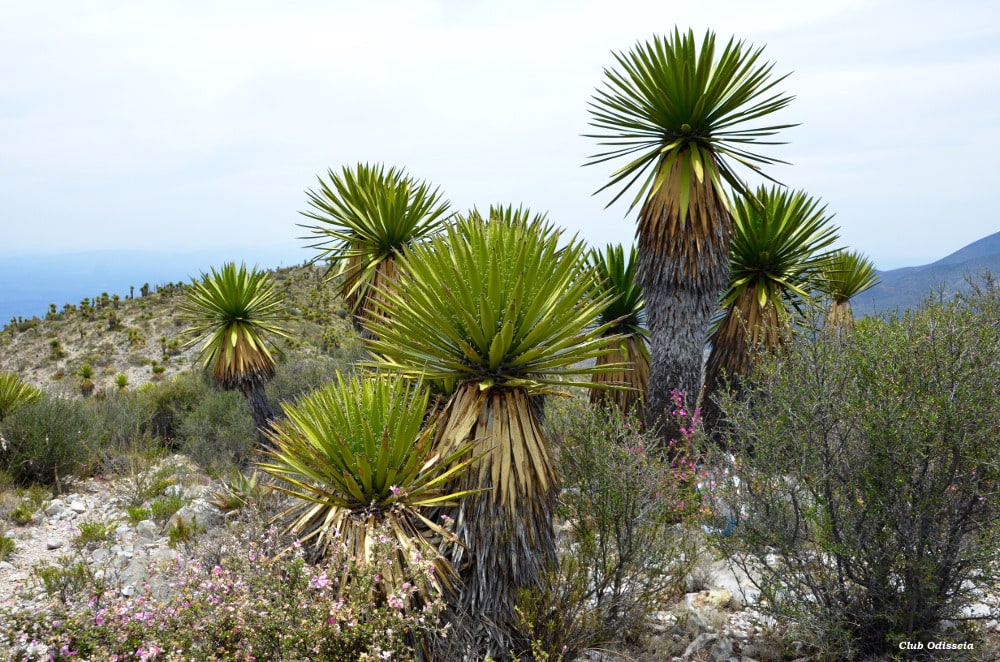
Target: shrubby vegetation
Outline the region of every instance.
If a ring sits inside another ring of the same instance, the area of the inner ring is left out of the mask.
[[[84,399],[58,396],[30,389],[31,396],[10,410],[0,423],[0,472],[22,487],[34,484],[49,486],[57,492],[67,489],[67,480],[97,473],[121,473],[127,469],[126,456],[139,451],[178,451],[186,454],[206,469],[223,472],[229,466],[248,462],[256,453],[257,436],[245,403],[238,394],[221,391],[201,372],[185,372],[168,381],[147,384],[137,390]],[[351,369],[336,357],[310,354],[296,354],[285,357],[283,364],[290,373],[311,381],[322,379],[339,367]],[[283,381],[275,399],[280,402],[290,398],[298,389]]]
[[[697,412],[686,412],[677,395],[671,417],[684,434],[665,448],[655,435],[646,432],[638,416],[623,416],[617,406],[587,407],[579,400],[550,403],[545,429],[558,443],[558,464],[565,484],[556,511],[557,519],[566,523],[559,570],[547,576],[541,592],[529,593],[525,603],[536,608],[540,602],[551,607],[547,616],[533,618],[532,641],[542,632],[550,639],[567,638],[571,654],[582,652],[571,644],[595,644],[608,639],[627,640],[638,638],[650,609],[684,592],[684,582],[699,559],[698,536],[692,533],[708,514],[707,505],[696,485],[705,478],[695,462],[704,440],[697,426]],[[557,618],[558,627],[544,628],[545,622]],[[553,644],[549,651],[561,650]]]
[[[764,607],[780,618],[796,624],[836,660],[896,652],[899,641],[924,642],[955,636],[967,640],[969,631],[946,633],[942,624],[947,620],[966,622],[982,589],[995,589],[1000,551],[1000,479],[996,443],[1000,435],[1000,330],[1000,290],[989,281],[972,296],[949,301],[938,298],[903,316],[861,320],[854,332],[815,332],[756,365],[746,400],[724,404],[731,425],[726,441],[736,458],[732,466],[740,481],[728,481],[717,497],[741,518],[732,535],[718,538],[720,548],[756,579]]]
[[[361,562],[345,549],[334,547],[323,565],[308,565],[298,550],[282,553],[293,542],[276,537],[252,513],[225,539],[202,547],[194,557],[182,556],[166,567],[156,567],[144,591],[128,598],[92,577],[78,564],[41,569],[56,599],[50,611],[43,614],[7,614],[8,633],[15,633],[14,649],[29,659],[188,659],[230,661],[306,659],[351,662],[360,660],[409,659],[428,642],[447,635],[437,618],[444,605],[438,600],[422,603],[420,608],[410,608],[410,594],[425,589],[434,578],[430,560],[413,564],[409,580],[387,592],[381,583],[399,550],[383,536],[376,535],[369,562]],[[169,582],[171,589],[166,597],[157,588]]]

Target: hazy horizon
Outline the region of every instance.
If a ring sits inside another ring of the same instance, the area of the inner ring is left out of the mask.
[[[314,257],[314,252],[304,247],[289,250],[281,246],[270,250],[251,247],[203,248],[196,250],[100,249],[96,250],[39,252],[30,254],[0,253],[0,327],[19,316],[28,319],[34,316],[43,318],[52,302],[61,310],[66,303],[77,305],[84,297],[93,299],[104,292],[124,298],[130,294],[130,287],[134,286],[136,297],[145,282],[152,288],[168,283],[187,282],[213,267],[229,261],[270,269],[302,264]],[[956,251],[949,253],[889,266],[875,265],[881,271],[923,266],[941,260]]]
[[[302,264],[313,256],[302,249],[295,254],[287,252],[221,248],[190,251],[164,251],[108,249],[75,252],[41,253],[0,256],[0,326],[7,324],[14,317],[43,317],[52,302],[61,310],[66,303],[77,305],[84,298],[93,298],[105,292],[125,298],[133,287],[137,298],[143,284],[148,283],[151,289],[167,283],[187,282],[203,273],[228,261],[242,262],[265,270]]]

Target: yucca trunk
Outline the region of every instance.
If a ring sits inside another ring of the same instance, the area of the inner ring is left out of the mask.
[[[845,331],[853,330],[855,321],[853,314],[851,305],[849,300],[840,300],[834,299],[828,312],[824,325],[828,330]]]
[[[386,318],[385,307],[386,298],[385,292],[394,289],[398,276],[398,270],[394,256],[390,255],[383,258],[367,283],[363,283],[358,287],[351,290],[361,276],[362,260],[360,256],[354,255],[349,259],[344,282],[345,303],[352,312],[352,324],[363,338],[376,339],[375,335],[371,330],[370,322],[379,317]]]
[[[526,391],[518,388],[496,388],[481,390],[478,382],[461,385],[443,410],[438,442],[445,453],[470,442],[475,442],[474,454],[477,458],[456,490],[481,490],[464,498],[454,513],[456,535],[463,546],[453,547],[452,560],[464,583],[460,609],[474,616],[479,631],[471,633],[480,654],[505,659],[512,645],[509,634],[514,631],[516,598],[520,589],[537,586],[544,566],[556,560],[552,518],[552,511],[558,486],[557,477],[548,447]]]
[[[757,289],[752,287],[743,291],[726,312],[723,320],[711,338],[712,347],[705,367],[705,384],[702,411],[705,428],[714,432],[721,420],[721,412],[714,399],[719,390],[729,385],[738,394],[740,377],[748,375],[758,352],[774,350],[784,342],[788,326],[779,307],[772,298],[762,307],[759,303]]]
[[[360,333],[364,333],[362,306],[364,299],[364,288],[360,281],[363,265],[362,256],[353,253],[348,259],[343,274],[343,279],[340,288],[347,310],[351,312],[351,319],[353,328]]]
[[[732,217],[720,193],[707,178],[702,183],[692,178],[688,214],[682,222],[679,199],[672,191],[679,190],[680,169],[676,164],[658,192],[648,198],[640,211],[638,229],[638,278],[643,288],[649,329],[651,362],[645,419],[647,427],[666,440],[678,434],[669,424],[672,404],[671,391],[675,389],[681,392],[689,405],[694,405],[701,391],[703,359],[709,322],[729,277],[729,239]]]
[[[642,416],[649,383],[649,362],[639,345],[640,340],[630,336],[624,343],[616,341],[608,345],[609,353],[596,358],[596,367],[619,363],[629,365],[615,372],[594,374],[593,384],[626,384],[629,390],[615,390],[595,388],[590,391],[590,402],[595,405],[609,405],[614,406],[624,413],[633,413],[638,416]]]
[[[255,428],[258,432],[258,439],[264,448],[271,448],[271,443],[263,433],[269,428],[276,415],[272,406],[266,394],[265,385],[257,381],[249,381],[239,386],[240,391],[246,399],[252,415]]]

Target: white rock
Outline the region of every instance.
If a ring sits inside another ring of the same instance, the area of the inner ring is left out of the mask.
[[[70,512],[65,503],[60,499],[52,499],[44,510],[45,515],[53,519],[60,519]]]
[[[153,520],[141,520],[136,526],[136,532],[140,539],[151,541],[158,539],[160,536],[160,527]]]
[[[196,522],[199,526],[207,528],[219,526],[225,522],[222,512],[216,507],[202,499],[198,499],[184,506],[171,517],[168,523],[168,529],[175,527],[180,522],[189,527]]]
[[[150,550],[150,559],[157,561],[172,561],[178,557],[178,553],[176,550],[169,547],[158,547]]]
[[[988,618],[992,613],[991,608],[985,604],[978,602],[964,606],[961,610],[961,613],[964,618],[971,619],[981,619]]]
[[[13,570],[16,568],[12,564],[6,561],[2,561],[1,563],[0,561],[0,571],[4,571]]]
[[[86,512],[87,508],[85,504],[82,500],[75,500],[69,502],[68,507],[73,511],[79,514]]]
[[[737,607],[745,607],[753,604],[758,601],[760,593],[753,585],[750,579],[742,569],[731,565],[726,561],[717,561],[710,566],[705,584],[710,588],[724,589],[732,595]]]
[[[46,538],[46,550],[53,550],[61,548],[65,544],[64,540],[58,537],[52,537]]]
[[[710,647],[719,639],[718,633],[701,633],[689,644],[682,655],[683,659],[689,659],[693,656]]]

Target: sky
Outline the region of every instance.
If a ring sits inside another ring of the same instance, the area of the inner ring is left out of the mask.
[[[400,166],[413,176],[440,187],[456,211],[498,203],[525,205],[594,245],[633,241],[636,211],[598,191],[615,166],[582,166],[600,148],[588,134],[588,104],[618,52],[677,27],[761,46],[776,75],[789,74],[778,89],[796,97],[775,119],[793,125],[766,154],[790,163],[769,168],[772,177],[822,200],[841,229],[841,244],[867,253],[881,269],[929,263],[1000,229],[993,193],[1000,177],[1000,8],[996,0],[939,2],[876,0],[784,1],[506,0],[318,1],[0,0],[0,258],[108,249],[190,251],[216,247],[236,248],[275,264],[299,262],[314,256],[302,237],[306,194],[328,170],[363,162]]]

